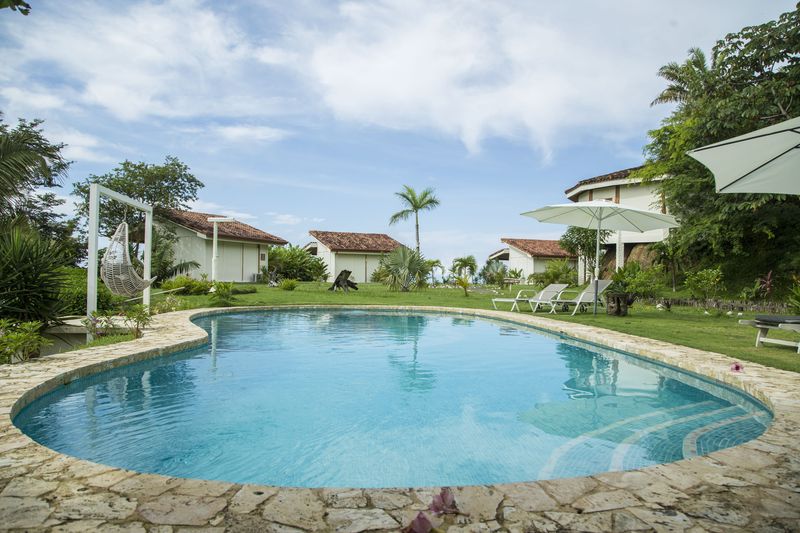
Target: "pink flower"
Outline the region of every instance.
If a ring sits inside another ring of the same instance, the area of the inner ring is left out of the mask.
[[[735,362],[730,365],[730,370],[733,372],[737,372],[735,373],[741,372],[745,369],[742,363],[738,362]]]
[[[432,531],[433,527],[430,521],[427,517],[423,512],[419,512],[415,518],[407,527],[403,529],[403,533],[429,533]]]
[[[457,507],[453,493],[449,488],[445,487],[441,489],[440,494],[434,496],[430,507],[430,511],[437,515],[446,514],[459,514],[459,511]]]

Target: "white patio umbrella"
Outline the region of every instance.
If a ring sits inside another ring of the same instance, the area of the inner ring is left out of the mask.
[[[541,222],[562,224],[598,230],[597,235],[594,276],[595,291],[594,304],[594,313],[597,313],[597,289],[599,276],[600,250],[600,230],[609,230],[643,232],[651,230],[677,227],[678,224],[673,216],[624,205],[606,200],[598,200],[546,206],[521,214],[533,218]]]
[[[717,193],[753,193],[800,194],[800,117],[798,117],[730,139],[689,151],[687,154],[702,163],[712,171],[715,177]]]

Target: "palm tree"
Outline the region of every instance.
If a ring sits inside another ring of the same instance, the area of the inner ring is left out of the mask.
[[[690,48],[688,59],[682,64],[671,62],[661,67],[658,71],[658,75],[668,81],[669,85],[651,102],[651,106],[666,103],[676,103],[680,104],[689,101],[692,96],[701,96],[711,93],[716,85],[714,81],[715,77],[713,66],[709,67],[705,55],[700,48]]]
[[[39,185],[52,186],[60,176],[65,175],[69,163],[62,158],[60,151],[64,145],[52,145],[43,137],[40,127],[41,121],[26,122],[21,120],[17,127],[12,129],[6,124],[2,124],[2,114],[0,114],[0,214],[8,215],[13,211],[15,206],[30,190]]]
[[[412,188],[408,185],[404,185],[404,190],[400,192],[395,193],[403,202],[406,208],[393,214],[390,218],[389,224],[393,224],[407,219],[413,214],[415,218],[416,238],[416,253],[420,254],[419,221],[419,211],[424,210],[430,210],[438,206],[441,202],[435,197],[433,188],[427,188],[419,194]]]
[[[465,276],[470,277],[474,275],[478,268],[476,260],[474,256],[470,255],[471,256],[458,257],[454,259],[451,265],[451,271],[458,277]]]

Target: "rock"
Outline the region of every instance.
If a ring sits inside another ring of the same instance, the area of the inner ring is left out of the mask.
[[[141,522],[130,522],[132,523],[118,524],[105,524],[97,528],[98,533],[147,533],[147,531]]]
[[[570,504],[584,494],[596,488],[598,484],[596,481],[590,478],[572,478],[570,479],[562,479],[543,481],[539,483],[549,495],[561,504],[566,505]]]
[[[174,478],[150,474],[137,474],[111,486],[110,490],[120,493],[137,497],[148,497],[161,495],[168,490],[180,484],[181,480]]]
[[[284,488],[268,501],[263,510],[262,515],[265,519],[282,524],[308,530],[324,530],[326,526],[322,518],[325,510],[322,503],[310,489],[290,489]]]
[[[532,512],[553,510],[558,506],[557,502],[552,498],[537,484],[516,484],[512,485],[505,485],[497,487],[511,500],[510,505],[522,510]]]
[[[253,485],[244,485],[234,496],[230,501],[229,510],[234,513],[241,514],[246,514],[253,511],[262,503],[274,495],[278,492],[278,488]]]
[[[707,518],[714,522],[736,526],[746,526],[750,519],[750,512],[738,503],[717,500],[701,496],[701,497],[688,500],[681,505],[681,510],[690,516],[701,518]]]
[[[67,523],[53,527],[50,533],[83,533],[89,531],[98,531],[100,527],[104,522],[103,520],[79,520],[77,521],[71,521]]]
[[[113,470],[108,472],[104,473],[85,479],[84,482],[90,486],[101,488],[107,488],[120,482],[134,475],[134,473],[126,470]]]
[[[180,494],[195,496],[207,496],[218,497],[230,490],[235,485],[232,483],[194,479],[188,479],[182,481],[172,492]]]
[[[398,522],[383,510],[379,509],[331,509],[327,515],[327,521],[329,525],[333,527],[334,531],[344,533],[358,533],[364,531],[386,529],[394,529],[398,527]]]
[[[124,497],[111,493],[98,493],[70,497],[58,502],[54,516],[61,519],[105,519],[118,520],[127,518],[133,514],[136,508],[136,502]]]
[[[413,500],[402,492],[376,489],[374,490],[367,490],[366,492],[374,507],[386,510],[392,510],[405,507],[411,504]]]
[[[616,490],[612,491],[598,492],[587,495],[573,502],[572,507],[584,513],[591,513],[616,509],[640,505],[640,502],[633,496],[624,490]]]
[[[33,528],[42,526],[51,514],[51,510],[49,504],[45,501],[30,497],[0,497],[0,529]]]
[[[673,506],[681,499],[689,498],[686,494],[671,487],[665,483],[657,482],[636,491],[637,497],[649,503],[655,503],[667,507]]]
[[[612,513],[613,533],[620,533],[632,531],[647,531],[652,530],[650,526],[638,518],[626,511],[617,511]]]
[[[654,530],[659,533],[674,532],[681,532],[693,525],[692,520],[684,514],[671,509],[651,509],[643,507],[637,507],[626,510],[644,522]]]
[[[575,513],[551,512],[544,512],[545,516],[558,523],[565,531],[577,531],[589,533],[607,533],[613,530],[612,518],[612,514],[607,512],[599,512],[586,515]]]
[[[215,515],[226,507],[227,502],[224,498],[206,497],[196,497],[184,495],[167,494],[142,504],[138,508],[138,513],[144,518],[150,522],[158,524],[183,525],[195,525],[199,526],[206,525]]]
[[[52,491],[58,486],[58,482],[52,481],[45,481],[35,478],[27,476],[23,476],[11,480],[6,486],[0,494],[0,496],[31,497],[37,497]]]
[[[329,507],[338,508],[359,508],[366,507],[367,503],[367,499],[363,491],[359,489],[335,490],[337,489],[324,489],[322,493],[323,498]]]
[[[505,498],[503,493],[491,487],[477,486],[471,486],[452,489],[458,509],[462,512],[468,514],[471,521],[483,521],[496,519],[497,509],[500,503]]]

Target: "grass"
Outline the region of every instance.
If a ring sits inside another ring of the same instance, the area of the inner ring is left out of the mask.
[[[738,317],[705,315],[702,309],[673,307],[671,312],[660,311],[650,306],[634,305],[628,317],[616,317],[600,314],[583,313],[572,317],[565,313],[551,315],[539,312],[539,315],[565,321],[572,321],[695,348],[726,354],[738,360],[755,362],[769,366],[800,373],[800,356],[793,348],[768,346],[758,348],[754,346],[756,330],[738,324]],[[236,295],[237,305],[297,305],[301,304],[370,305],[403,305],[456,307],[492,309],[492,297],[515,295],[517,290],[473,292],[466,298],[460,288],[433,288],[408,293],[392,292],[381,284],[359,284],[359,290],[347,293],[327,291],[328,283],[300,283],[294,291],[287,291],[262,285],[253,285],[258,290],[251,294]],[[207,295],[180,297],[189,308],[212,306]],[[796,340],[798,336],[789,332],[770,332],[770,336]],[[752,313],[745,313],[742,318],[752,318]],[[506,303],[504,309],[510,309]]]
[[[94,340],[86,344],[74,347],[75,350],[109,345],[132,340],[136,337],[131,333],[123,333],[117,334],[107,335],[95,338]]]

